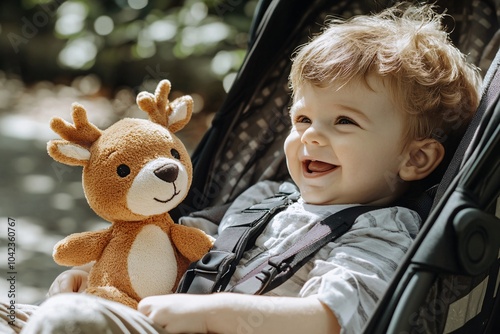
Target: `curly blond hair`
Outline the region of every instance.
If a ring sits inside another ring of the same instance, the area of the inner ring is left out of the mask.
[[[443,14],[438,14],[432,5],[415,6],[408,3],[401,3],[377,14],[352,17],[348,20],[330,19],[322,33],[300,48],[294,56],[290,77],[291,91],[296,93],[306,83],[321,87],[333,86],[340,87],[352,80],[366,80],[368,75],[375,75],[380,77],[388,88],[393,102],[398,109],[408,115],[407,131],[405,141],[433,137],[444,143],[452,133],[461,136],[479,104],[480,96],[481,77],[477,67],[467,62],[466,57],[452,43],[442,24]]]

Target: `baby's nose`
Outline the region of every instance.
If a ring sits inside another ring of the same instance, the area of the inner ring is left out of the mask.
[[[166,182],[170,183],[174,182],[177,178],[179,171],[179,169],[177,165],[170,163],[157,168],[154,172],[154,174],[159,178]]]
[[[316,128],[312,127],[309,127],[303,134],[302,138],[302,142],[306,144],[320,145],[324,145],[325,139],[323,133]]]

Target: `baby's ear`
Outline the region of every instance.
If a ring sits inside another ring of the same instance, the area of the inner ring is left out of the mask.
[[[402,180],[407,181],[414,181],[423,179],[429,175],[441,162],[444,156],[445,150],[442,144],[438,141],[434,139],[428,138],[429,139],[417,140],[412,141],[407,147],[405,155],[400,168],[399,175]]]

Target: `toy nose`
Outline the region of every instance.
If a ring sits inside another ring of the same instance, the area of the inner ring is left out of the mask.
[[[160,167],[155,170],[154,173],[156,176],[166,182],[170,183],[174,182],[177,178],[179,172],[179,168],[174,164],[167,164],[165,165]]]

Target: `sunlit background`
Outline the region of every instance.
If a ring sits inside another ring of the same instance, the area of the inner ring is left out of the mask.
[[[46,154],[46,142],[57,137],[49,128],[49,119],[55,115],[70,120],[71,103],[78,101],[86,107],[91,122],[104,129],[122,117],[145,117],[135,104],[135,96],[142,90],[153,91],[160,79],[168,78],[173,84],[172,97],[184,94],[192,95],[195,102],[195,113],[190,123],[179,135],[191,152],[198,143],[230,86],[244,57],[251,19],[257,1],[229,0],[67,0],[23,0],[19,1],[1,1],[0,6],[0,257],[0,269],[3,278],[15,274],[15,301],[19,303],[33,303],[43,298],[51,282],[64,269],[53,262],[51,255],[53,245],[67,234],[109,226],[88,208],[81,186],[81,168],[66,166],[55,162]],[[9,251],[7,243],[9,221],[15,224],[15,250],[13,267],[9,268]],[[10,286],[6,279],[0,279],[0,300],[9,302],[8,291]]]

